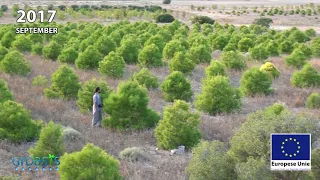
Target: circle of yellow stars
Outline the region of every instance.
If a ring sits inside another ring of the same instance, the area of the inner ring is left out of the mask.
[[[286,140],[282,142],[282,147],[281,145],[282,152],[285,156],[289,156],[290,158],[294,156],[298,156],[297,155],[300,151],[300,145],[299,145],[300,143],[295,139],[290,138],[288,139],[284,139]],[[297,153],[290,154],[286,153],[284,149],[284,146],[286,142],[289,142],[287,141],[292,141],[297,142],[295,143],[299,146],[297,148],[298,148],[296,152]]]

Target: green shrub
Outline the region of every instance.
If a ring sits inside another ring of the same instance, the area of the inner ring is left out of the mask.
[[[159,49],[161,53],[162,53],[166,42],[165,42],[163,37],[161,35],[157,34],[153,36],[152,36],[146,41],[144,45],[145,47],[149,45],[155,44]]]
[[[306,36],[310,37],[308,38],[315,37],[316,37],[317,32],[313,29],[309,28],[311,29],[307,29],[305,32]]]
[[[12,42],[12,47],[21,52],[27,52],[31,51],[33,42],[32,42],[28,36],[23,35],[19,35],[19,37],[18,35],[13,43]]]
[[[9,50],[3,46],[0,45],[0,62],[4,59],[5,55],[9,52]]]
[[[299,49],[295,49],[289,56],[285,58],[285,61],[286,65],[295,67],[296,68],[300,68],[307,62],[307,58],[305,54]]]
[[[295,31],[291,32],[288,38],[290,41],[295,42],[302,43],[308,41],[306,40],[310,40],[309,39],[306,34],[301,31],[297,29],[298,30],[293,30]]]
[[[235,168],[237,173],[238,177],[239,180],[258,179],[268,180],[272,180],[274,179],[272,173],[270,173],[270,171],[269,167],[266,162],[263,158],[257,159],[256,159],[249,157],[247,161],[248,162],[237,163]]]
[[[243,123],[241,127],[230,140],[230,148],[228,154],[237,162],[247,162],[251,158],[257,159],[264,158],[265,160],[269,159],[270,155],[270,133],[310,133],[317,137],[320,132],[319,125],[317,119],[307,114],[301,115],[297,115],[288,111],[283,105],[277,103],[273,105],[268,107],[264,110],[255,112],[249,115],[247,120]],[[318,138],[312,138],[311,143],[315,142]]]
[[[125,160],[132,161],[130,162],[147,160],[149,158],[146,156],[146,152],[141,148],[136,147],[132,147],[130,148],[126,148],[119,153],[119,155],[120,159]]]
[[[157,16],[156,19],[156,23],[171,23],[175,20],[173,16],[169,14],[161,14]]]
[[[311,64],[307,63],[307,65],[306,63],[300,71],[298,71],[294,72],[291,78],[291,84],[295,86],[300,88],[315,87],[320,87],[320,73],[314,68],[313,68]]]
[[[32,85],[37,86],[43,86],[48,84],[48,81],[46,77],[41,75],[40,75],[36,77],[35,77],[32,82]]]
[[[23,54],[22,54],[19,52],[14,50],[14,51],[9,52],[0,63],[0,67],[4,72],[12,75],[16,74],[18,75],[25,76],[29,74],[31,70],[30,64],[25,60]]]
[[[287,40],[283,41],[282,41],[279,46],[280,52],[283,53],[291,53],[293,50],[293,43],[291,41]]]
[[[111,52],[116,50],[116,44],[110,37],[106,36],[101,36],[103,37],[100,37],[94,45],[99,51],[102,55],[106,56],[107,55]]]
[[[192,24],[198,23],[201,24],[206,24],[204,23],[209,24],[214,24],[215,21],[211,18],[207,16],[193,16],[191,20]]]
[[[237,179],[237,176],[234,170],[235,166],[231,159],[227,154],[227,149],[226,145],[222,142],[216,140],[211,142],[203,141],[199,143],[197,147],[193,148],[192,153],[192,158],[188,165],[186,169],[187,172],[190,176],[190,180],[209,180],[207,179],[216,180],[224,180]]]
[[[261,71],[268,73],[271,77],[275,79],[279,77],[280,76],[280,72],[279,71],[275,66],[275,65],[270,62],[266,62],[265,64],[261,65],[260,70]]]
[[[158,78],[151,73],[147,68],[142,68],[139,73],[134,73],[133,78],[138,84],[147,88],[148,89],[154,89],[159,87]]]
[[[0,104],[6,102],[4,101],[13,100],[13,96],[8,87],[6,81],[5,81],[2,79],[0,79]]]
[[[237,44],[233,43],[228,43],[223,49],[223,51],[236,51],[237,49]]]
[[[119,84],[117,93],[112,93],[104,102],[105,110],[110,116],[102,121],[102,126],[121,129],[133,128],[131,129],[142,129],[151,127],[155,126],[160,118],[158,114],[153,110],[148,108],[148,104],[149,100],[147,90],[134,81],[124,82]]]
[[[145,67],[158,67],[163,65],[162,59],[161,61],[162,56],[161,52],[157,45],[153,44],[149,45],[146,45],[141,51],[138,56],[138,60],[139,64]]]
[[[33,140],[39,136],[39,133],[42,126],[42,121],[37,121],[37,122],[31,119],[31,116],[29,111],[24,108],[22,104],[14,102],[10,100],[7,101],[3,103],[0,103],[0,139],[7,139],[13,142],[16,142],[29,141]]]
[[[45,96],[49,98],[58,98],[69,99],[76,98],[81,85],[78,81],[78,77],[77,76],[74,72],[73,68],[71,68],[65,65],[61,65],[57,71],[52,74],[52,79],[51,77],[52,84],[50,88],[46,88],[44,91]]]
[[[249,54],[252,59],[259,60],[266,60],[268,58],[269,54],[264,44],[259,44],[259,45],[252,48],[249,48]]]
[[[83,147],[83,148],[80,152],[68,153],[64,154],[60,159],[61,164],[59,166],[59,172],[61,180],[76,179],[104,179],[121,180],[122,178],[120,174],[120,165],[119,161],[98,147],[90,143]],[[70,168],[71,165],[74,168]],[[81,163],[78,162],[81,160]]]
[[[163,4],[170,4],[171,2],[171,0],[163,0]]]
[[[197,64],[200,63],[206,63],[211,61],[211,50],[209,46],[201,45],[196,45],[191,47],[188,53],[189,58],[195,63]]]
[[[258,18],[260,19],[255,19],[253,23],[253,24],[262,26],[267,27],[269,28],[270,26],[273,22],[274,21],[270,18]]]
[[[176,52],[182,52],[186,51],[186,48],[183,46],[181,41],[175,39],[171,41],[166,44],[163,50],[163,57],[166,59],[170,59],[174,57],[172,56],[174,56]]]
[[[279,51],[279,45],[276,41],[272,40],[270,40],[266,46],[266,49],[270,56],[279,56],[280,52]]]
[[[206,77],[219,76],[217,75],[223,76],[227,76],[226,68],[224,64],[216,60],[212,60],[210,64],[205,70]]]
[[[174,56],[169,62],[169,68],[171,72],[175,71],[179,71],[183,73],[191,73],[195,66],[195,63],[184,53],[186,52],[176,52]]]
[[[1,8],[0,9],[4,12],[6,12],[8,10],[8,6],[6,5],[1,5]]]
[[[61,63],[65,63],[74,64],[76,60],[78,57],[78,52],[72,47],[67,48],[63,49],[61,53],[58,57],[58,61]]]
[[[308,96],[306,103],[306,105],[308,108],[315,109],[319,109],[320,107],[320,97],[319,93],[312,93],[312,94]]]
[[[175,71],[168,75],[161,85],[161,88],[164,94],[165,99],[172,102],[177,99],[188,101],[190,100],[193,94],[191,89],[191,85],[190,83],[182,73],[178,71]]]
[[[263,71],[260,71],[258,67],[252,67],[252,68],[244,72],[240,81],[240,86],[241,90],[245,96],[253,96],[258,94],[262,94],[267,95],[271,93],[273,91],[271,87],[272,85],[272,79],[270,75],[269,77],[269,74]]]
[[[49,45],[43,47],[43,51],[42,53],[44,57],[49,59],[56,60],[58,57],[62,49],[62,46],[57,43],[58,42],[52,41],[51,41]]]
[[[125,62],[123,59],[123,58],[113,51],[112,51],[101,61],[99,62],[99,66],[98,71],[99,71],[101,75],[105,75],[109,77],[117,78],[121,78],[123,75],[125,67]]]
[[[56,124],[52,121],[50,121],[47,125],[47,126],[42,129],[40,134],[39,139],[36,144],[35,147],[31,147],[28,151],[31,156],[34,157],[43,157],[49,155],[47,154],[52,154],[60,157],[65,152],[65,148],[63,142],[62,129],[60,125]]]
[[[223,50],[226,46],[227,45],[229,40],[228,39],[225,35],[220,35],[218,36],[212,40],[212,48],[218,50]]]
[[[244,52],[248,52],[249,48],[253,47],[254,45],[254,43],[252,39],[250,38],[244,37],[246,38],[241,39],[238,44],[238,47],[239,51]]]
[[[294,45],[294,47],[295,49],[293,50],[298,49],[302,52],[303,52],[306,57],[307,58],[311,58],[312,54],[312,49],[309,47],[304,43],[298,43]]]
[[[172,149],[176,148],[181,145],[184,145],[187,149],[191,149],[191,148],[199,143],[201,136],[200,129],[199,131],[200,115],[197,113],[190,112],[190,108],[189,104],[184,101],[180,100],[175,100],[172,106],[170,105],[166,106],[164,111],[163,120],[160,121],[155,129],[155,136],[157,140],[157,146],[162,149]]]
[[[240,91],[237,89],[232,87],[228,78],[223,76],[212,76],[214,77],[209,77],[203,80],[203,82],[202,93],[197,96],[196,98],[195,105],[197,109],[202,111],[207,112],[212,115],[214,115],[218,113],[228,113],[240,109],[241,105],[241,100]]]
[[[60,33],[53,35],[51,40],[57,42],[59,44],[63,45],[67,43],[68,41],[68,37],[66,33]]]
[[[237,70],[241,70],[245,68],[246,68],[246,63],[243,56],[237,52],[233,51],[224,51],[221,56],[221,60],[226,66],[226,67]]]
[[[312,40],[310,48],[312,49],[312,52],[314,56],[319,57],[320,57],[320,38],[316,38]]]
[[[121,56],[123,57],[124,61],[128,64],[134,64],[138,62],[138,56],[139,52],[140,44],[138,40],[139,39],[128,38],[130,39],[126,39],[123,41],[121,41],[121,45],[118,49],[117,47],[117,53]]]
[[[3,46],[7,48],[10,48],[12,43],[14,42],[15,38],[15,33],[14,35],[13,31],[9,31],[5,33],[1,39],[1,41],[0,41],[2,45]]]
[[[85,51],[80,53],[78,57],[78,59],[76,59],[75,63],[77,67],[77,68],[82,69],[94,69],[98,67],[99,65],[99,63],[102,59],[103,58],[99,51],[93,46],[91,45],[87,47]]]
[[[32,33],[34,34],[29,34],[28,36],[32,42],[37,43],[41,43],[42,44],[44,39],[42,35],[40,34],[36,34]]]
[[[43,49],[43,45],[41,43],[37,43],[32,46],[32,50],[31,51],[33,55],[42,55]]]
[[[93,80],[86,81],[79,91],[78,92],[78,97],[77,102],[76,102],[80,110],[80,112],[85,113],[91,111],[92,111],[93,102],[93,98],[94,91],[96,87],[100,87],[101,90],[100,97],[102,100],[107,99],[112,91],[110,87],[105,82],[100,80],[92,79]]]

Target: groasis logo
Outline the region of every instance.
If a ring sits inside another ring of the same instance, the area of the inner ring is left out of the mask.
[[[60,165],[59,156],[56,156],[52,154],[48,154],[48,156],[40,157],[34,156],[36,157],[29,157],[31,156],[23,157],[13,157],[12,159],[12,163],[14,166],[15,171],[21,170],[22,171],[30,171],[47,170],[51,171],[54,170],[58,171],[59,168],[57,167]]]

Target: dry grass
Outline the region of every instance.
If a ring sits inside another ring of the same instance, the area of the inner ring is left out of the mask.
[[[190,152],[182,156],[170,156],[168,151],[156,151],[156,141],[153,135],[153,129],[136,132],[131,131],[121,132],[105,129],[94,129],[90,128],[91,122],[91,114],[80,114],[75,101],[50,100],[43,96],[43,87],[32,86],[32,82],[33,78],[39,75],[43,75],[50,79],[52,73],[58,69],[60,63],[41,59],[43,58],[26,54],[25,57],[31,63],[32,71],[28,77],[10,76],[0,72],[0,77],[8,82],[9,88],[13,93],[16,101],[22,103],[25,107],[31,111],[31,114],[34,119],[41,119],[47,122],[51,120],[64,126],[72,128],[81,133],[82,140],[76,141],[71,151],[84,145],[83,140],[87,143],[91,142],[103,149],[110,154],[118,158],[119,152],[128,147],[143,147],[151,160],[144,162],[135,162],[121,161],[121,172],[125,178],[130,180],[149,179],[159,179],[173,180],[186,179],[185,168],[191,157]],[[267,97],[264,96],[244,98],[242,109],[232,114],[224,114],[212,116],[202,113],[200,127],[204,139],[209,140],[215,139],[228,142],[230,138],[246,119],[249,113],[262,109],[278,101],[282,101],[290,108],[297,112],[306,111],[315,114],[320,114],[319,110],[308,110],[303,107],[305,99],[311,92],[320,92],[320,88],[314,89],[301,89],[290,86],[290,78],[293,70],[285,67],[282,58],[272,58],[271,60],[281,72],[280,78],[274,81],[273,86],[275,93]],[[10,160],[12,156],[26,156],[29,148],[34,142],[28,143],[14,144],[4,141],[0,141],[0,175],[10,175],[14,173]],[[130,65],[126,67],[126,72],[123,79],[112,79],[105,77],[101,77],[97,71],[90,71],[76,70],[76,73],[82,83],[87,80],[94,78],[105,80],[114,90],[121,81],[129,78],[134,72],[138,72],[140,68],[134,65]],[[204,77],[204,70],[209,64],[201,64],[196,67],[192,74],[188,75],[194,92],[194,97],[201,92],[201,81]],[[161,91],[158,89],[149,91],[150,102],[149,103],[150,107],[162,113],[164,108],[168,103],[163,100]],[[57,174],[47,174],[46,173],[20,173],[23,179],[59,179]],[[156,75],[161,83],[170,72],[166,67],[150,69],[152,73]],[[233,86],[238,87],[241,76],[243,72],[235,71],[229,71],[228,73]],[[248,66],[259,65],[262,63],[255,63],[251,62]],[[215,58],[220,57],[216,53]]]

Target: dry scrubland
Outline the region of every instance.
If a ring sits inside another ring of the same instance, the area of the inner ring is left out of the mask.
[[[168,151],[160,150],[156,150],[156,140],[154,136],[154,129],[138,131],[133,131],[127,130],[123,132],[103,128],[101,129],[91,129],[91,114],[82,114],[80,113],[75,100],[67,101],[55,99],[48,99],[42,94],[45,87],[33,86],[32,84],[33,78],[39,75],[44,75],[48,80],[61,64],[58,62],[45,59],[41,56],[24,53],[24,57],[31,65],[31,73],[26,77],[6,74],[0,71],[0,78],[5,80],[8,84],[10,90],[13,94],[16,102],[22,103],[25,107],[30,110],[33,119],[41,119],[48,123],[51,120],[64,126],[71,127],[81,133],[81,137],[67,145],[67,150],[70,151],[80,150],[86,143],[92,143],[106,151],[108,153],[118,158],[119,152],[128,147],[142,147],[145,151],[147,159],[142,161],[132,162],[121,160],[121,173],[125,179],[172,180],[183,180],[187,178],[185,169],[191,158],[191,152],[178,156],[170,156]],[[299,88],[293,87],[290,83],[290,79],[292,75],[296,70],[285,65],[284,59],[287,55],[281,55],[281,57],[272,57],[268,59],[278,68],[281,73],[279,77],[273,81],[272,88],[275,90],[273,94],[265,96],[246,97],[242,99],[243,103],[240,110],[234,113],[226,114],[220,114],[213,116],[205,113],[201,113],[200,128],[204,140],[218,140],[227,143],[234,134],[246,120],[249,114],[278,102],[285,104],[290,110],[296,113],[307,112],[315,115],[319,117],[320,110],[312,110],[305,108],[305,101],[309,94],[313,92],[320,92],[320,88]],[[12,156],[28,156],[27,150],[36,143],[34,142],[29,142],[18,144],[14,144],[1,139],[0,144],[0,176],[5,176],[15,174],[11,162]],[[74,67],[81,83],[96,77],[106,82],[115,91],[119,83],[130,78],[133,74],[141,69],[138,65],[126,65],[123,77],[119,79],[110,78],[101,76],[97,70],[79,70],[73,65],[68,66]],[[192,90],[194,94],[191,101],[193,103],[197,94],[201,93],[202,79],[205,78],[205,69],[210,63],[201,63],[196,66],[190,75],[186,75],[191,82]],[[162,114],[165,106],[172,103],[166,102],[163,97],[161,90],[157,89],[148,91],[149,99],[149,106]],[[52,173],[46,174],[39,172],[28,173],[19,173],[22,179],[59,179],[58,174]],[[160,84],[170,73],[168,66],[149,69],[158,78]],[[230,79],[231,84],[235,87],[239,87],[240,79],[244,71],[228,70],[227,74]],[[198,3],[193,1],[177,1],[163,7],[175,9],[183,3],[189,4]],[[311,58],[310,63],[320,72],[320,58]],[[229,22],[237,24],[246,23],[252,23],[239,20],[247,17],[239,17]],[[248,61],[248,68],[255,66],[260,66],[263,62]],[[214,51],[212,54],[212,59],[219,59],[221,55],[221,51]],[[253,5],[253,1],[245,1],[238,4],[241,5]],[[204,5],[213,2],[217,4],[223,4],[222,1],[205,1]],[[4,17],[7,23],[14,19],[7,14]],[[281,1],[281,5],[296,3],[292,1]],[[224,16],[219,19],[229,21],[229,16]],[[196,14],[207,15],[207,13],[202,12]],[[156,5],[159,1],[150,1]],[[263,1],[257,1],[258,6]],[[301,18],[302,27],[309,24],[303,24]],[[16,1],[10,1],[11,4],[16,3]],[[293,18],[286,21],[292,21]],[[190,11],[191,14],[196,13]]]

